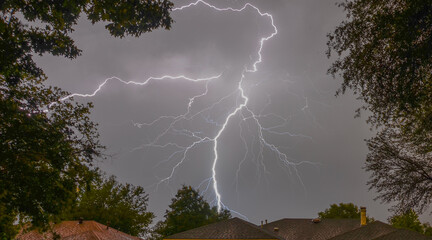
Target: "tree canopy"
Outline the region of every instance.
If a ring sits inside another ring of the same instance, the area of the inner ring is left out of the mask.
[[[152,223],[154,216],[152,212],[147,211],[148,201],[148,196],[142,187],[129,184],[122,184],[117,181],[113,175],[107,179],[99,178],[91,184],[89,189],[82,191],[78,198],[76,206],[71,209],[64,217],[66,220],[77,219],[94,220],[113,228],[134,236],[143,236],[149,232],[148,226]]]
[[[11,239],[11,236],[15,236],[19,231],[19,227],[15,223],[18,219],[17,220],[17,215],[14,210],[7,209],[7,208],[4,204],[0,204],[0,239],[3,240]]]
[[[53,220],[77,199],[78,194],[76,188],[85,189],[95,176],[95,170],[92,165],[94,159],[100,157],[103,149],[98,140],[96,125],[89,118],[91,104],[77,104],[71,99],[60,101],[70,94],[58,88],[44,86],[46,76],[33,60],[33,54],[49,54],[71,58],[79,56],[81,52],[70,36],[80,16],[85,16],[93,23],[101,21],[106,22],[106,29],[115,37],[136,36],[160,27],[169,29],[172,22],[170,14],[173,4],[167,0],[129,0],[121,1],[79,0],[43,1],[31,0],[27,1],[7,0],[0,2],[0,167],[0,237],[12,239],[17,231],[16,222],[30,221],[34,227],[47,227],[49,221]]]
[[[397,129],[392,129],[388,128],[379,133],[377,136],[367,141],[370,152],[367,156],[366,163],[366,170],[372,172],[369,182],[370,186],[377,189],[379,193],[379,197],[383,202],[390,203],[396,200],[396,205],[394,210],[399,213],[415,209],[420,212],[429,207],[432,200],[432,157],[431,153],[424,154],[418,145],[412,142]]]
[[[331,204],[330,207],[321,212],[318,213],[319,218],[326,219],[360,219],[361,217],[361,213],[360,208],[352,203],[341,203],[337,204]],[[368,223],[369,222],[373,221],[373,218],[366,217]]]
[[[89,120],[89,108],[91,104],[86,105],[76,104],[70,101],[61,102],[58,100],[68,94],[57,88],[47,88],[36,80],[32,82],[21,82],[13,86],[5,87],[5,81],[0,81],[0,206],[1,214],[14,214],[22,220],[28,217],[34,226],[46,225],[53,215],[58,214],[76,198],[76,186],[86,185],[92,178],[94,174],[90,168],[95,157],[99,157],[103,148],[99,143],[95,124]],[[0,230],[2,232],[3,224]]]
[[[170,14],[173,3],[167,0],[126,0],[118,1],[84,0],[72,1],[68,0],[54,1],[44,1],[32,0],[26,1],[12,0],[0,1],[0,10],[1,14],[0,27],[0,71],[1,77],[9,84],[15,84],[27,78],[44,78],[43,72],[32,59],[32,53],[41,55],[46,53],[69,58],[76,58],[81,52],[69,35],[73,30],[80,16],[85,15],[93,23],[101,21],[106,22],[106,28],[114,37],[139,36],[143,33],[162,27],[167,29],[171,27],[172,20]]]
[[[368,0],[347,0],[339,4],[346,12],[346,18],[332,33],[328,34],[328,58],[336,53],[336,59],[327,71],[334,76],[342,76],[343,82],[336,94],[343,94],[350,88],[364,103],[363,109],[370,111],[369,123],[380,131],[376,137],[368,141],[370,153],[367,158],[366,169],[372,173],[369,186],[379,192],[379,199],[389,203],[397,202],[396,208],[402,211],[412,208],[422,211],[428,206],[431,200],[430,187],[431,178],[430,155],[432,148],[432,67],[432,5],[430,1],[414,0],[392,0],[388,1]]]
[[[429,139],[429,133],[432,128],[431,120],[432,106],[431,90],[432,84],[432,50],[430,46],[432,42],[432,5],[429,1],[415,0],[392,0],[388,1],[368,0],[351,0],[340,4],[347,13],[347,19],[340,24],[333,33],[329,33],[328,54],[335,52],[338,57],[329,70],[330,75],[341,74],[343,82],[339,92],[342,93],[351,88],[366,104],[364,108],[373,112],[369,122],[379,125],[387,125],[391,124],[402,125],[406,131]]]
[[[406,229],[414,231],[430,236],[432,235],[432,230],[431,226],[427,223],[422,224],[418,218],[418,217],[417,213],[413,210],[410,209],[403,213],[397,215],[393,215],[393,216],[389,218],[389,222],[393,227],[398,228]]]
[[[231,214],[228,210],[224,209],[220,212],[218,212],[216,207],[210,207],[209,203],[204,198],[198,191],[189,186],[182,185],[184,186],[180,189],[179,189],[176,195],[172,200],[165,214],[165,220],[160,222],[156,225],[155,232],[159,234],[163,237],[212,223],[231,218]]]

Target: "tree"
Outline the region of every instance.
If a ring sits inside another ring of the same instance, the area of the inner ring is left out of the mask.
[[[69,220],[82,218],[86,220],[94,220],[101,223],[134,236],[143,236],[148,233],[148,227],[151,223],[154,217],[153,213],[147,211],[148,201],[148,194],[145,193],[143,188],[139,186],[134,186],[130,184],[122,184],[117,181],[113,175],[107,179],[98,178],[89,188],[81,193],[76,205],[64,218]]]
[[[104,1],[98,0],[84,0],[72,1],[68,0],[54,1],[44,1],[32,0],[26,1],[12,0],[0,1],[1,18],[0,23],[0,66],[0,73],[4,81],[11,85],[15,84],[27,78],[45,78],[42,69],[38,68],[32,58],[33,53],[41,55],[45,53],[71,58],[76,58],[81,52],[69,35],[80,16],[85,15],[93,23],[103,21],[107,23],[105,27],[114,37],[139,36],[145,32],[161,27],[169,29],[172,22],[170,14],[173,4],[167,0],[125,0],[121,1],[115,0]],[[22,20],[32,23],[38,22],[40,24],[24,24]]]
[[[163,237],[171,235],[191,229],[212,223],[231,218],[231,215],[229,211],[225,209],[220,212],[218,212],[216,207],[211,207],[204,199],[202,195],[200,195],[199,191],[192,188],[192,187],[183,185],[183,187],[179,190],[169,206],[170,210],[166,210],[165,216],[165,220],[157,224],[155,231]]]
[[[422,224],[423,230],[423,234],[427,236],[432,236],[432,228],[430,224],[428,223],[424,223]]]
[[[409,210],[399,215],[395,215],[389,218],[389,222],[393,227],[411,230],[430,236],[431,231],[431,227],[427,223],[423,224],[419,221],[417,213],[413,210]]]
[[[319,218],[326,219],[360,219],[361,217],[361,212],[358,206],[357,206],[352,203],[339,203],[339,205],[335,204],[331,204],[329,208],[324,210],[324,212],[319,212],[318,214]],[[373,218],[366,217],[368,223],[369,222],[374,221]]]
[[[347,0],[340,4],[347,13],[347,19],[340,24],[333,33],[328,34],[328,57],[334,51],[338,57],[327,72],[333,75],[340,74],[344,80],[338,93],[343,93],[348,89],[352,89],[366,104],[363,108],[370,110],[372,114],[368,121],[375,125],[395,125],[403,128],[405,132],[410,134],[417,140],[425,143],[431,140],[432,121],[432,100],[431,96],[432,84],[432,50],[430,46],[432,42],[432,32],[430,28],[432,21],[432,5],[429,1],[415,0],[392,0],[388,1],[368,0]],[[432,145],[428,143],[428,149],[431,150]]]
[[[68,94],[56,88],[46,88],[38,80],[31,82],[20,82],[13,86],[6,87],[5,81],[0,81],[0,209],[0,216],[9,215],[8,220],[0,222],[0,232],[4,232],[4,228],[14,223],[15,219],[31,221],[34,226],[44,226],[58,214],[76,198],[76,186],[83,186],[90,182],[95,173],[91,170],[92,161],[96,157],[100,157],[103,148],[99,143],[95,124],[89,120],[89,108],[91,104],[83,105],[74,103],[70,101],[58,101]]]
[[[428,175],[432,174],[430,166],[430,153],[432,149],[432,71],[432,33],[431,29],[432,17],[432,5],[430,1],[412,0],[392,0],[388,1],[368,0],[347,0],[339,5],[347,12],[347,18],[332,33],[328,34],[328,58],[334,53],[338,56],[328,71],[333,76],[340,75],[344,81],[336,94],[344,94],[349,88],[365,103],[358,113],[363,109],[370,111],[369,123],[381,131],[376,137],[368,141],[370,152],[367,159],[366,170],[372,172],[371,179],[367,184],[379,192],[379,199],[385,202],[396,202],[396,208],[401,207],[400,212],[412,208],[423,212],[430,202],[431,194],[427,193],[431,187]]]
[[[412,142],[397,129],[387,128],[375,137],[367,141],[370,152],[367,156],[366,163],[366,170],[372,172],[371,177],[368,183],[370,187],[378,190],[379,194],[378,198],[387,203],[391,203],[396,200],[397,202],[394,210],[399,213],[408,211],[414,209],[419,212],[423,212],[430,205],[432,198],[432,154],[424,154],[418,145]]]
[[[0,205],[0,239],[2,240],[11,239],[11,236],[15,236],[19,231],[19,227],[15,224],[14,223],[17,219],[17,218],[16,214],[12,211],[7,209],[5,205]]]
[[[103,147],[99,144],[96,126],[89,118],[91,104],[84,105],[74,103],[72,98],[62,101],[69,94],[57,88],[43,86],[46,77],[41,69],[37,67],[32,58],[33,54],[49,54],[71,58],[77,57],[81,52],[69,36],[80,15],[85,15],[93,23],[104,21],[109,32],[115,37],[138,36],[144,32],[161,27],[169,29],[172,22],[170,14],[173,4],[167,0],[141,0],[111,1],[89,0],[69,1],[7,0],[0,3],[0,153],[0,232],[7,238],[14,238],[15,222],[30,221],[34,227],[47,227],[49,221],[55,220],[64,209],[72,205],[78,194],[76,188],[84,189],[92,180],[95,174],[92,164],[93,160],[100,157]]]

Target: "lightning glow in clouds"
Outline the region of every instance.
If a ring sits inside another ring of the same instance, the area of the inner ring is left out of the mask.
[[[256,40],[259,45],[258,50],[255,54],[256,58],[245,64],[246,66],[238,78],[236,87],[227,95],[221,97],[208,106],[194,112],[192,109],[196,100],[206,97],[209,92],[209,82],[216,81],[222,76],[223,70],[219,75],[200,78],[194,78],[180,74],[176,76],[169,76],[149,77],[144,81],[140,82],[134,81],[125,81],[119,78],[115,77],[108,78],[98,86],[96,90],[88,94],[74,93],[61,100],[65,100],[71,97],[80,97],[89,98],[94,96],[100,92],[104,87],[109,87],[110,82],[117,81],[129,85],[133,85],[146,86],[149,82],[154,81],[174,80],[196,82],[205,82],[205,89],[200,93],[190,98],[188,103],[186,112],[180,115],[161,116],[153,121],[146,123],[135,123],[135,127],[150,127],[162,121],[170,120],[170,124],[166,127],[149,143],[141,146],[137,149],[152,147],[162,148],[173,147],[178,149],[171,153],[168,159],[160,160],[165,161],[177,160],[176,164],[173,166],[170,174],[159,181],[157,185],[171,180],[177,170],[187,158],[189,152],[194,149],[205,143],[213,143],[213,153],[208,155],[212,165],[211,171],[212,175],[201,184],[207,183],[207,190],[211,185],[215,196],[215,202],[219,211],[223,208],[227,208],[222,201],[222,197],[219,190],[217,166],[219,158],[221,135],[227,131],[227,127],[230,122],[236,115],[243,121],[252,121],[255,125],[257,130],[256,135],[259,141],[261,159],[263,162],[263,149],[265,148],[273,152],[275,155],[290,171],[293,170],[300,180],[296,166],[309,162],[294,162],[283,152],[275,145],[269,142],[264,136],[263,132],[285,135],[306,137],[308,136],[296,135],[286,132],[278,132],[271,130],[279,126],[274,126],[274,128],[264,128],[260,122],[260,118],[274,117],[286,121],[283,117],[275,114],[269,114],[265,115],[257,114],[248,106],[249,98],[243,85],[247,79],[248,74],[253,74],[259,70],[259,64],[263,61],[262,52],[266,43],[271,41],[272,38],[277,35],[278,31],[272,15],[263,12],[253,5],[248,3],[240,8],[220,8],[201,0],[198,1],[179,7],[173,9],[173,11],[180,11],[200,5],[203,5],[215,11],[222,12],[231,12],[235,13],[247,10],[254,10],[262,19],[271,23],[272,29],[270,34]],[[234,109],[229,110],[221,123],[215,123],[208,119],[207,121],[217,126],[218,130],[212,135],[205,136],[200,132],[196,132],[186,129],[178,129],[178,124],[182,121],[190,121],[213,109],[231,96],[238,96],[237,104]],[[161,139],[170,133],[174,133],[194,140],[186,146],[173,142],[161,143]],[[242,164],[246,159],[247,151],[245,157],[240,163],[236,172],[238,176]],[[243,143],[247,141],[241,136]],[[265,164],[261,165],[265,168]]]

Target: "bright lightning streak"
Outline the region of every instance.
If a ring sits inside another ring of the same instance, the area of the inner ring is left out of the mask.
[[[242,84],[243,80],[245,77],[244,73],[242,73],[242,77],[238,84],[238,89],[240,92],[243,103],[239,105],[236,109],[227,116],[222,126],[213,140],[214,140],[214,156],[215,156],[212,167],[212,172],[213,186],[216,197],[218,211],[220,211],[222,207],[221,195],[218,189],[218,184],[216,176],[216,166],[219,158],[217,149],[218,147],[218,141],[221,135],[224,131],[229,123],[230,119],[247,106],[249,99],[245,94]],[[250,7],[257,11],[261,17],[269,17],[271,21],[271,24],[274,30],[271,35],[261,38],[260,42],[260,46],[258,52],[258,58],[252,65],[252,69],[246,69],[245,72],[253,73],[257,71],[257,65],[262,62],[262,51],[264,43],[276,35],[278,31],[274,23],[273,16],[267,13],[262,13],[258,8],[253,5],[249,3],[245,4],[242,8],[236,9],[230,7],[226,8],[219,8],[204,1],[200,0],[189,4],[172,10],[175,11],[182,10],[201,3],[205,5],[218,11],[229,11],[240,12],[244,10],[248,7]],[[254,114],[249,110],[252,114],[259,125],[258,119],[256,119]],[[260,135],[261,140],[265,142],[261,133]],[[279,150],[277,149],[278,153],[280,154]]]
[[[257,11],[261,17],[266,17],[270,18],[272,27],[273,27],[273,32],[268,36],[264,37],[260,39],[260,46],[258,52],[258,58],[252,65],[252,69],[248,69],[245,71],[249,72],[253,72],[252,73],[257,71],[257,65],[262,62],[262,57],[261,53],[263,48],[264,42],[274,37],[278,32],[276,25],[275,27],[273,16],[268,13],[262,13],[260,9],[253,5],[249,3],[247,3],[241,8],[237,9],[229,7],[225,8],[219,8],[206,2],[202,0],[197,0],[197,1],[181,7],[175,8],[172,10],[175,11],[183,10],[192,6],[195,6],[201,3],[215,10],[220,11],[227,11],[240,12],[244,10],[249,7],[250,7]]]
[[[144,82],[126,81],[116,77],[108,78],[97,87],[92,93],[84,94],[74,93],[60,100],[63,101],[73,97],[92,97],[99,93],[105,85],[112,81],[117,81],[127,85],[135,85],[146,86],[150,81],[175,80],[184,80],[194,82],[206,82],[205,89],[202,93],[196,95],[189,99],[187,109],[183,114],[176,116],[162,116],[149,123],[133,123],[138,127],[150,127],[163,120],[171,120],[171,123],[158,135],[149,143],[133,149],[133,151],[147,147],[163,148],[170,147],[174,147],[177,149],[164,161],[170,161],[178,155],[181,155],[180,160],[176,163],[167,177],[161,179],[157,184],[169,181],[177,170],[187,158],[188,153],[200,144],[209,143],[213,143],[213,152],[214,156],[211,171],[212,176],[203,181],[200,185],[207,183],[206,192],[212,182],[218,212],[223,208],[227,208],[222,201],[222,197],[219,191],[216,168],[219,160],[218,148],[222,134],[226,131],[227,127],[234,116],[240,116],[242,121],[252,120],[256,125],[258,130],[257,134],[260,145],[260,150],[259,155],[261,159],[261,164],[266,172],[265,165],[263,161],[263,151],[264,147],[274,152],[277,157],[288,169],[293,168],[301,182],[301,178],[295,166],[311,162],[293,162],[285,153],[281,152],[277,146],[268,142],[264,136],[263,131],[272,134],[306,137],[308,136],[283,132],[279,132],[275,130],[285,125],[288,121],[280,116],[273,114],[261,115],[263,114],[256,114],[248,107],[249,99],[243,86],[244,81],[247,73],[254,73],[258,71],[258,65],[263,61],[262,52],[265,42],[273,38],[279,32],[274,22],[273,16],[268,13],[264,13],[257,7],[249,3],[240,8],[220,8],[210,4],[202,0],[198,0],[194,2],[180,7],[174,8],[173,11],[181,11],[202,4],[214,10],[222,12],[241,12],[248,8],[254,10],[262,17],[269,18],[273,31],[268,35],[260,38],[258,51],[256,53],[257,58],[244,69],[238,82],[236,89],[228,94],[220,98],[212,104],[194,113],[192,111],[192,106],[197,99],[205,97],[208,93],[209,89],[209,84],[212,80],[219,79],[221,75],[195,79],[183,75],[175,76],[149,77]],[[240,98],[240,103],[237,103],[235,108],[231,110],[221,123],[217,123],[211,119],[206,119],[207,122],[220,128],[213,137],[203,136],[201,132],[195,132],[183,129],[182,130],[176,129],[176,124],[183,120],[191,120],[211,110],[236,95]],[[175,143],[169,143],[163,144],[159,143],[161,138],[170,132],[173,132],[192,139],[192,143],[186,146]],[[259,118],[276,117],[284,120],[283,124],[267,128],[263,127],[259,120]],[[238,177],[241,165],[246,160],[247,151],[236,172],[236,177]],[[248,152],[248,148],[245,139],[241,136],[242,140]],[[234,211],[233,212],[247,219],[246,216]]]
[[[244,76],[242,73],[242,77],[238,85],[238,88],[240,91],[242,99],[244,99],[244,102],[238,106],[235,110],[228,115],[224,123],[214,139],[214,154],[215,156],[212,167],[213,185],[216,196],[218,211],[220,211],[222,207],[221,196],[218,190],[218,185],[216,177],[216,166],[218,159],[218,154],[217,150],[218,142],[219,138],[224,131],[230,120],[233,117],[247,105],[249,99],[244,95],[244,91],[242,87],[242,83],[244,78]]]
[[[206,78],[194,79],[187,77],[183,75],[178,76],[174,76],[164,75],[166,76],[158,77],[150,77],[146,79],[146,80],[142,82],[130,81],[125,81],[117,77],[112,77],[107,79],[101,84],[98,87],[95,91],[89,94],[84,94],[74,93],[63,98],[59,101],[63,101],[75,96],[82,97],[94,97],[108,82],[113,81],[117,81],[127,85],[139,85],[141,86],[146,85],[152,80],[161,80],[168,79],[173,80],[182,79],[193,82],[208,81],[212,80],[213,79],[219,78],[221,75],[214,76]]]

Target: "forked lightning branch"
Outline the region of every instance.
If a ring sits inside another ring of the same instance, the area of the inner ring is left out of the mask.
[[[253,56],[257,56],[256,59],[244,64],[246,66],[236,81],[237,85],[229,94],[220,98],[213,102],[207,107],[201,109],[193,113],[192,108],[197,99],[205,98],[209,91],[209,82],[216,81],[222,76],[223,72],[219,75],[200,78],[195,78],[183,75],[184,73],[174,76],[164,75],[166,76],[148,77],[141,82],[133,81],[125,81],[116,77],[109,78],[102,82],[93,92],[85,94],[79,93],[74,93],[61,100],[65,100],[71,97],[80,97],[89,98],[94,96],[100,92],[104,87],[109,87],[109,83],[116,81],[124,84],[133,85],[145,86],[152,81],[177,80],[195,82],[205,82],[205,89],[200,93],[189,98],[188,104],[184,113],[180,115],[161,116],[151,122],[145,123],[135,123],[134,125],[138,127],[151,127],[163,120],[164,121],[169,120],[170,122],[167,127],[163,128],[160,132],[151,142],[140,147],[153,147],[164,148],[173,147],[177,149],[171,153],[167,159],[162,159],[159,161],[167,161],[178,160],[172,168],[169,175],[161,179],[158,183],[168,183],[187,158],[190,151],[205,143],[209,143],[213,144],[213,154],[208,154],[213,157],[207,160],[211,161],[211,176],[205,180],[208,184],[207,187],[211,186],[215,196],[215,203],[219,211],[223,208],[227,208],[225,204],[219,190],[222,186],[218,185],[218,176],[217,167],[219,159],[220,145],[221,137],[235,116],[239,117],[243,121],[252,121],[256,126],[257,131],[256,134],[261,149],[265,148],[273,152],[277,159],[297,175],[301,183],[301,180],[296,167],[307,162],[301,161],[294,162],[277,146],[268,141],[265,137],[264,132],[268,131],[268,128],[263,128],[259,118],[272,116],[279,118],[283,118],[277,114],[263,116],[254,112],[249,106],[249,97],[243,85],[247,80],[247,76],[258,71],[259,65],[263,60],[262,53],[266,43],[270,41],[279,32],[274,22],[273,16],[268,13],[263,12],[255,6],[249,3],[240,8],[235,8],[229,7],[223,8],[217,7],[201,0],[198,1],[179,7],[173,9],[173,12],[181,11],[201,5],[210,8],[215,11],[236,13],[247,10],[253,10],[265,21],[270,21],[272,28],[271,34],[264,36],[257,40],[258,50]],[[240,96],[235,108],[226,113],[223,121],[217,125],[218,129],[215,134],[207,136],[185,129],[179,131],[176,127],[180,121],[190,121],[198,117],[203,112],[211,111],[225,100],[234,95]],[[189,138],[193,139],[192,143],[185,146],[173,142],[165,143],[160,142],[161,138],[173,132],[181,133]],[[238,166],[237,175],[240,169],[243,160]],[[261,150],[259,154],[264,154]]]

